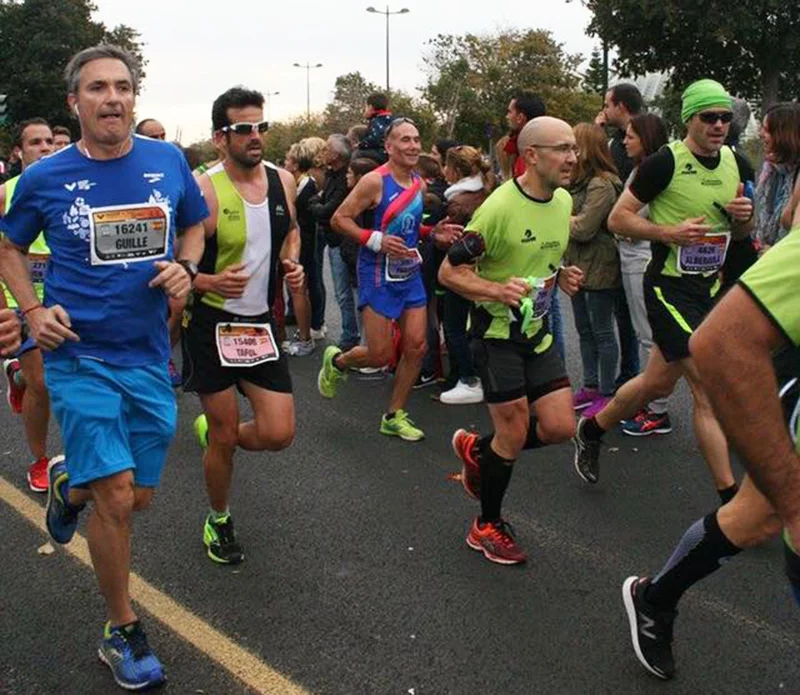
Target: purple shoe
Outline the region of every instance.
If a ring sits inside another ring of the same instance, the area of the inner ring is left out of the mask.
[[[576,411],[579,411],[584,409],[590,407],[599,396],[597,389],[583,387],[575,393],[573,397],[573,406]]]
[[[582,417],[588,419],[593,417],[603,410],[607,404],[611,401],[611,397],[607,397],[598,395],[595,399],[582,413]]]

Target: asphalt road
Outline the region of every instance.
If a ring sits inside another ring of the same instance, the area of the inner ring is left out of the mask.
[[[504,510],[531,559],[521,568],[491,565],[463,542],[477,506],[449,476],[458,470],[449,441],[454,428],[471,424],[485,430],[489,419],[484,406],[444,407],[430,398],[431,388],[415,393],[408,409],[428,437],[416,445],[380,436],[378,427],[391,382],[349,380],[334,403],[321,398],[315,390],[322,350],[292,361],[298,424],[295,444],[282,454],[238,454],[232,509],[247,558],[238,569],[217,567],[206,558],[201,541],[206,508],[199,451],[190,427],[200,408],[196,397],[179,394],[180,426],[155,503],[135,524],[133,570],[180,604],[310,692],[331,695],[375,694],[432,695],[631,693],[707,694],[800,693],[798,614],[782,576],[780,548],[775,543],[742,555],[686,596],[676,626],[677,678],[669,684],[656,681],[638,665],[631,648],[619,587],[628,575],[657,571],[688,524],[716,507],[717,498],[693,437],[687,392],[683,386],[670,402],[675,431],[669,436],[636,440],[614,433],[607,437],[600,485],[588,488],[572,474],[570,444],[524,454],[517,466]],[[36,553],[47,537],[0,500],[4,548],[0,577],[0,694],[116,693],[110,674],[95,658],[104,611],[91,572],[60,550],[47,557]],[[169,617],[143,613],[151,642],[169,672],[168,693],[243,693],[252,691],[170,630]],[[0,408],[0,476],[23,490],[27,456],[19,419]],[[580,369],[576,338],[568,315],[571,372],[576,384]],[[336,334],[335,307],[329,307],[332,333]]]

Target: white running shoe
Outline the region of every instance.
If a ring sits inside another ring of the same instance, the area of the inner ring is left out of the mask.
[[[481,403],[484,399],[484,395],[482,385],[478,378],[472,386],[461,380],[451,389],[440,394],[440,402],[453,405],[474,404]]]
[[[327,332],[327,327],[324,323],[318,330],[312,328],[310,331],[310,337],[314,340],[324,340],[327,336],[328,330]]]

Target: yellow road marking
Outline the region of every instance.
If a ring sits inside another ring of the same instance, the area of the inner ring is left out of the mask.
[[[171,631],[218,663],[223,668],[256,693],[267,695],[309,695],[309,691],[302,688],[217,630],[132,571],[130,577],[130,589],[133,600]],[[43,509],[0,476],[0,498],[40,531],[47,535]],[[92,568],[87,541],[77,532],[69,545],[59,547],[87,567]]]

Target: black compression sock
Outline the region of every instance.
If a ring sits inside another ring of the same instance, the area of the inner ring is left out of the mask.
[[[535,415],[530,416],[528,432],[523,448],[525,450],[529,450],[546,446],[546,444],[539,439],[537,429],[538,421]]]
[[[686,532],[666,564],[647,588],[645,594],[646,601],[661,609],[674,609],[684,592],[694,584],[720,568],[724,561],[740,553],[741,549],[732,544],[724,534],[718,524],[716,511],[695,522]]]
[[[502,502],[513,472],[513,460],[507,460],[501,457],[488,444],[481,448],[480,466],[481,480],[481,522],[496,521],[501,518],[501,512]]]
[[[596,417],[592,417],[584,421],[582,427],[582,434],[588,439],[592,441],[599,441],[606,432],[597,422]]]
[[[735,483],[728,488],[716,490],[723,506],[729,502],[735,496],[739,489],[739,485]]]

